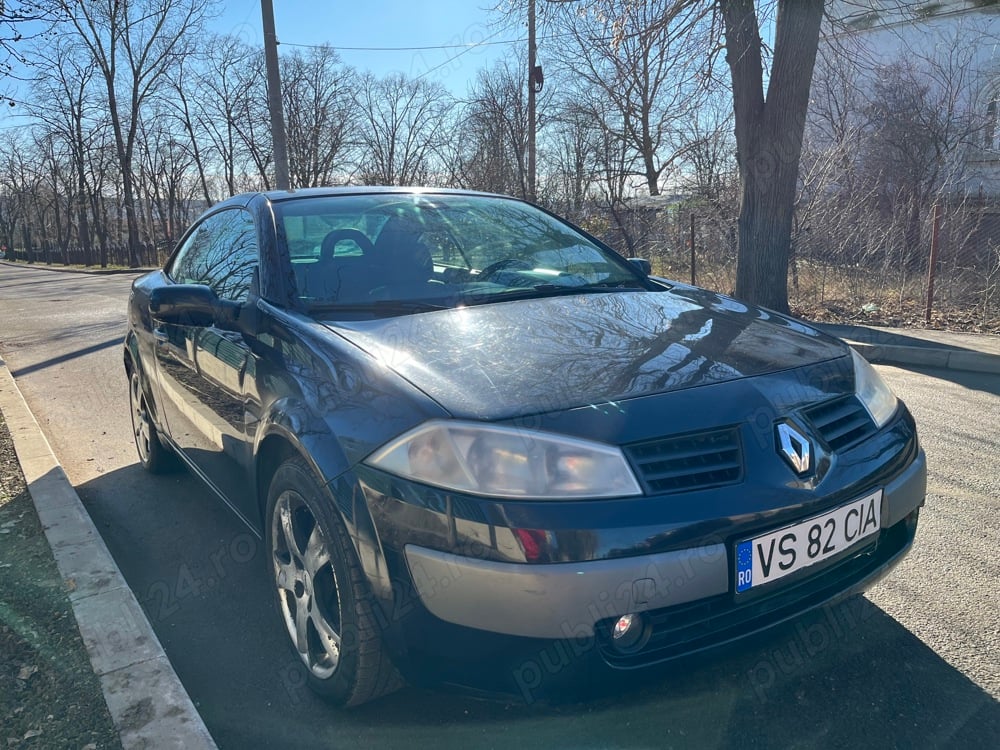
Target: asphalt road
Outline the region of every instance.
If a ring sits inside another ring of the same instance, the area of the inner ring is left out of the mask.
[[[654,682],[581,703],[527,705],[483,700],[452,692],[409,688],[354,712],[332,709],[303,687],[303,673],[269,607],[261,543],[194,480],[185,474],[156,478],[143,474],[134,457],[121,356],[125,305],[132,276],[94,276],[0,265],[0,351],[151,622],[216,741],[223,748],[471,747],[534,748],[801,747],[1000,747],[1000,554],[1000,377],[956,372],[878,368],[915,414],[930,464],[929,493],[914,550],[895,573],[867,596],[801,619],[733,651],[667,670]]]

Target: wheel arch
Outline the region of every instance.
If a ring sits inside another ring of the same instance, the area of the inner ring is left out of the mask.
[[[364,493],[334,435],[330,432],[304,429],[306,425],[297,410],[273,409],[259,431],[255,446],[255,481],[260,527],[263,533],[267,522],[267,502],[271,481],[279,466],[289,458],[300,456],[306,461],[318,482],[326,491],[331,502],[331,507],[347,531],[356,555],[377,599],[391,608],[392,595],[387,563]]]
[[[134,331],[130,329],[126,334],[123,350],[123,363],[127,378],[131,378],[134,371],[139,373],[141,386],[145,395],[147,406],[153,418],[153,423],[160,435],[166,435],[165,424],[160,411],[158,401],[155,396],[152,382],[148,376],[141,356],[138,337]]]
[[[334,436],[323,422],[311,417],[308,409],[298,399],[284,398],[273,402],[260,419],[256,433],[253,449],[259,516],[264,521],[267,493],[274,473],[283,461],[295,455],[300,455],[309,465],[319,483],[325,485],[348,469],[349,463]]]
[[[138,342],[134,331],[130,329],[126,334],[123,349],[123,360],[126,373],[129,377],[139,361]]]

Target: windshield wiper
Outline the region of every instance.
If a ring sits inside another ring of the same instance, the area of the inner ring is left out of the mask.
[[[311,312],[365,312],[395,314],[402,314],[450,309],[451,305],[446,305],[414,300],[374,300],[369,302],[357,303],[326,303],[309,305],[307,309]]]
[[[579,294],[603,294],[627,291],[649,291],[646,287],[632,280],[622,280],[613,282],[599,282],[572,286],[547,283],[537,284],[530,287],[517,287],[499,291],[468,295],[463,298],[463,302],[470,304],[483,304],[502,301],[561,296],[571,296]]]
[[[571,288],[584,291],[617,291],[626,290],[649,291],[648,287],[643,285],[640,280],[630,279],[607,280],[599,282],[594,282]]]

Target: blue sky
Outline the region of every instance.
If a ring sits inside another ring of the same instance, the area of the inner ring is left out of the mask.
[[[497,44],[506,40],[523,40],[526,35],[525,25],[501,27],[496,23],[499,15],[488,10],[503,0],[368,0],[351,4],[335,0],[273,0],[277,37],[283,46],[278,53],[286,54],[296,45],[330,45],[336,49],[345,63],[360,70],[370,70],[378,75],[397,71],[438,81],[459,97],[464,97],[478,70],[509,53],[525,48],[527,43]],[[209,22],[209,31],[237,36],[249,44],[262,45],[262,25],[260,0],[224,0],[218,5],[219,15]],[[10,109],[4,106],[0,108],[0,131],[24,126],[29,118],[20,108]],[[448,46],[444,49],[392,51],[385,50],[371,51],[347,49],[353,47],[433,47]],[[0,89],[17,98],[22,84],[12,79],[0,80]],[[15,67],[15,75],[24,73]]]
[[[478,70],[518,45],[488,45],[479,47],[401,51],[369,51],[345,49],[351,47],[428,47],[444,45],[467,45],[525,38],[524,28],[501,28],[495,24],[498,15],[488,10],[494,0],[433,0],[426,2],[411,0],[369,0],[354,3],[336,2],[319,3],[314,0],[273,0],[277,36],[286,54],[293,45],[329,45],[337,49],[344,62],[360,70],[370,70],[379,75],[398,70],[412,76],[422,75],[441,82],[458,96],[464,95]],[[260,0],[224,0],[222,15],[211,24],[212,31],[234,35],[251,44],[262,44]]]

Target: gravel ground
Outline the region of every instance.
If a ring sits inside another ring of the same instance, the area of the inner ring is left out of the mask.
[[[0,748],[49,748],[91,750],[122,747],[107,709],[97,677],[93,673],[68,598],[23,479],[6,424],[0,414],[0,606]]]

